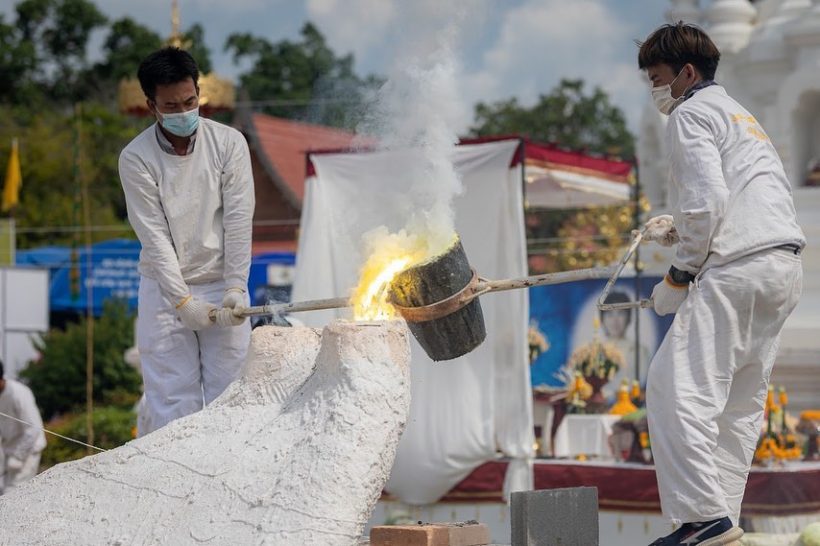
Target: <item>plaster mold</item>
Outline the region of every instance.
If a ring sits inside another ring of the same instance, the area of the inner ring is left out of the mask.
[[[0,545],[81,544],[155,544],[356,545],[390,472],[398,441],[409,413],[409,338],[403,322],[361,323],[335,322],[324,329],[263,327],[254,330],[249,358],[241,378],[209,407],[114,450],[54,467],[2,497],[0,504]]]

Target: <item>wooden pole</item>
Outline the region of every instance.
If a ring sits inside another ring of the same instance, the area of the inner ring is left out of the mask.
[[[82,143],[82,104],[78,102],[75,106],[76,135],[75,162],[75,178],[80,187],[83,213],[83,225],[86,261],[85,287],[86,291],[86,416],[87,444],[94,446],[95,441],[93,418],[93,395],[94,329],[93,301],[92,270],[93,264],[92,260],[91,217],[87,178],[82,176],[81,165]],[[88,455],[94,453],[89,446],[86,450]]]

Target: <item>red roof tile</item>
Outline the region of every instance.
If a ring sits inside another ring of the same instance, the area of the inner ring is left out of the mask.
[[[295,205],[300,206],[304,195],[304,185],[306,174],[306,153],[312,151],[351,147],[357,135],[343,130],[278,118],[254,112],[250,117],[256,143],[273,169],[286,187],[281,189],[289,193],[296,201]]]
[[[252,241],[252,255],[256,256],[259,254],[271,252],[296,252],[297,248],[297,242],[294,240],[285,240],[281,241]]]

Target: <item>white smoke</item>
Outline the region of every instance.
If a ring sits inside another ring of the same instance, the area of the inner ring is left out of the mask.
[[[372,231],[365,238],[365,257],[385,246],[395,247],[400,241],[413,240],[413,253],[417,252],[420,240],[427,246],[426,258],[442,253],[452,244],[455,231],[453,200],[462,190],[462,182],[451,161],[458,138],[454,129],[464,106],[458,89],[459,71],[456,54],[460,28],[465,19],[465,4],[456,7],[437,1],[404,2],[402,9],[414,11],[395,18],[399,24],[404,20],[419,21],[419,11],[430,24],[424,32],[414,28],[406,34],[399,29],[395,33],[396,55],[387,81],[379,91],[372,107],[357,132],[377,141],[377,148],[383,150],[411,150],[416,159],[408,168],[396,173],[395,183],[408,190],[405,196],[413,205],[404,230],[391,235],[382,227]]]

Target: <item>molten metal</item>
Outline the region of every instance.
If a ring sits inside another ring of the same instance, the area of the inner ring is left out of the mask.
[[[374,232],[369,238],[370,254],[362,268],[358,285],[351,298],[354,320],[361,321],[387,320],[400,317],[388,299],[389,288],[394,278],[402,271],[443,253],[458,239],[456,234],[446,237],[431,235],[419,235],[409,234],[403,230],[397,233],[389,233],[385,229]]]

